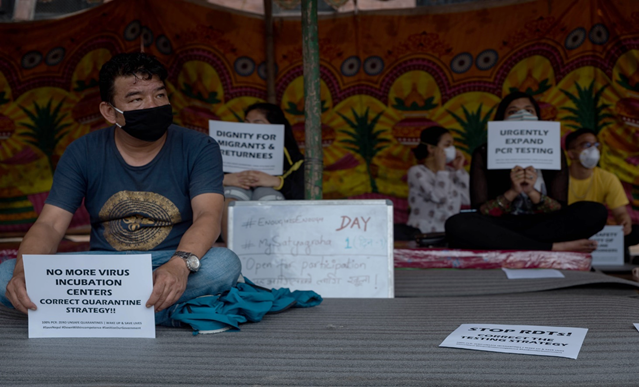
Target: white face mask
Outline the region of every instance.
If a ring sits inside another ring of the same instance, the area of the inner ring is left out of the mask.
[[[537,121],[538,117],[524,109],[522,109],[506,118],[507,121]]]
[[[586,168],[590,169],[594,168],[598,164],[600,157],[600,153],[598,149],[594,145],[593,147],[585,149],[579,154],[579,159],[582,165]]]
[[[456,151],[455,147],[451,145],[450,147],[444,148],[444,150],[446,158],[446,164],[450,163],[451,162],[455,159],[456,155]]]

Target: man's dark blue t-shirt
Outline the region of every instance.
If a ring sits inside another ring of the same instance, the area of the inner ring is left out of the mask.
[[[127,164],[116,147],[113,127],[100,130],[77,139],[66,149],[57,166],[52,187],[46,203],[74,213],[81,204],[83,197],[91,220],[91,250],[119,251],[130,250],[155,250],[176,249],[183,235],[192,224],[193,218],[191,199],[203,193],[218,193],[223,195],[223,181],[222,160],[218,144],[214,139],[201,133],[171,124],[168,130],[166,142],[156,157],[147,165],[136,167]]]

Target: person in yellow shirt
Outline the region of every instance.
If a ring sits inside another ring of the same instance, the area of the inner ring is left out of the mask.
[[[633,225],[626,208],[629,202],[619,178],[615,175],[596,166],[600,157],[600,145],[595,132],[589,129],[582,128],[571,133],[566,137],[565,146],[568,157],[572,162],[569,168],[570,176],[568,202],[570,204],[581,201],[591,201],[605,204],[613,215],[615,224],[623,226],[626,257],[629,258],[628,247],[639,244],[639,225]]]

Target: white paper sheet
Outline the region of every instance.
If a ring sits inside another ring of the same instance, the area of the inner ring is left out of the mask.
[[[639,323],[634,323],[635,328],[639,331]]]
[[[576,359],[578,355],[588,330],[583,328],[539,326],[515,325],[482,324],[462,324],[441,343],[439,347],[446,347],[495,352],[569,358]]]
[[[121,255],[79,255],[23,255],[27,292],[30,298],[37,306],[37,310],[28,310],[29,330],[29,338],[62,337],[122,337],[155,338],[155,317],[153,308],[146,308],[145,304],[153,290],[151,254]]]
[[[272,175],[281,175],[283,171],[284,145],[284,125],[255,124],[209,120],[209,134],[218,142],[222,156],[224,172],[233,173],[251,170],[257,170]]]
[[[508,279],[528,279],[551,278],[566,278],[559,270],[553,269],[513,269],[501,268],[506,274]]]
[[[488,169],[511,169],[517,165],[524,168],[531,166],[543,170],[561,170],[560,123],[548,121],[490,121],[488,125]]]
[[[237,254],[242,262],[242,272],[256,284],[268,288],[286,287],[293,291],[311,289],[326,298],[393,298],[394,291],[392,206],[385,200],[340,200],[296,201],[286,200],[265,202],[257,201],[238,201],[229,206],[229,228],[228,247]]]
[[[610,265],[624,265],[624,243],[623,226],[613,225],[609,225],[604,227],[601,231],[590,238],[592,240],[596,240],[598,243],[598,248],[591,253],[593,266]]]

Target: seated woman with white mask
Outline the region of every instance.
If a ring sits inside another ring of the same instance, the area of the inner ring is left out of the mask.
[[[487,170],[487,145],[483,144],[475,150],[472,158],[470,178],[470,193],[471,205],[477,212],[452,216],[446,223],[446,233],[451,247],[469,249],[536,250],[570,251],[591,252],[597,248],[597,242],[587,239],[602,229],[606,223],[607,211],[602,204],[591,202],[581,202],[568,206],[568,190],[569,176],[565,155],[561,151],[561,170],[537,170],[532,167],[517,166],[510,170]],[[516,92],[508,95],[500,103],[495,115],[494,121],[513,120],[540,120],[540,110],[536,101],[526,93]]]
[[[422,131],[420,137],[420,143],[413,151],[417,159],[423,162],[410,168],[408,174],[410,214],[407,224],[418,229],[423,233],[444,232],[445,221],[451,216],[459,213],[461,206],[470,204],[469,193],[469,175],[463,168],[465,160],[460,151],[453,146],[453,137],[447,129],[440,127],[430,127]]]

